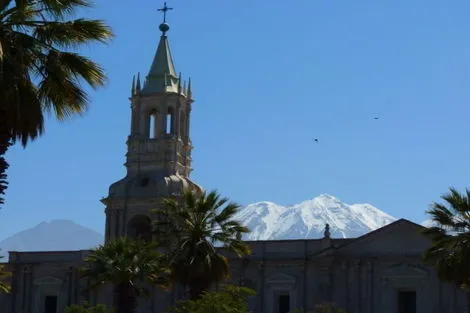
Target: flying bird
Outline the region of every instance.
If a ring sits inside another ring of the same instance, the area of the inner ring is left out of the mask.
[[[319,140],[316,138],[314,138],[314,142],[319,143]]]
[[[378,120],[380,118],[378,117],[374,117],[374,120]]]

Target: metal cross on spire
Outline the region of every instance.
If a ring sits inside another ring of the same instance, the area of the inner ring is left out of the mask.
[[[158,9],[158,11],[162,11],[163,13],[163,23],[166,23],[166,15],[167,11],[172,10],[174,9],[172,8],[167,7],[167,5],[165,1],[164,3],[164,7],[160,9]]]

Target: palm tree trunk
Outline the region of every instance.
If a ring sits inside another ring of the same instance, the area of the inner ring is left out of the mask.
[[[8,185],[6,172],[9,166],[5,158],[5,155],[8,149],[11,144],[11,137],[7,125],[6,111],[1,109],[0,110],[0,209],[4,203],[4,196]]]
[[[114,298],[116,313],[135,313],[137,306],[137,299],[135,289],[129,282],[125,282],[120,284],[115,287],[115,298]]]

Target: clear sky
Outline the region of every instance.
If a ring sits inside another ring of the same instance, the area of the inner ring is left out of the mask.
[[[451,186],[463,189],[468,186],[470,176],[468,135],[470,131],[470,5],[470,1],[406,0],[383,1],[367,0],[298,0],[290,2],[277,0],[195,1],[169,0],[167,4],[175,9],[168,14],[170,44],[177,71],[192,77],[195,101],[192,113],[191,135],[194,146],[192,178],[207,189],[217,188],[221,193],[242,204],[267,200],[286,205],[300,202],[328,192],[347,203],[369,203],[394,216],[421,222],[429,205]],[[142,0],[134,1],[97,1],[97,7],[85,14],[104,19],[113,27],[117,37],[109,46],[88,48],[85,52],[104,66],[109,74],[109,85],[92,94],[92,104],[87,116],[62,123],[48,120],[46,135],[24,149],[16,145],[8,154],[10,187],[7,192],[6,204],[0,212],[0,238],[49,219],[69,219],[103,232],[104,207],[98,200],[106,195],[110,184],[124,176],[125,141],[129,132],[130,110],[129,97],[132,75],[140,71],[145,75],[150,66],[159,36],[158,26],[162,18],[157,9],[163,4],[158,1]]]

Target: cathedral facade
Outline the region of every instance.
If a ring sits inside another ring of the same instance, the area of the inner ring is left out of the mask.
[[[251,287],[257,294],[249,299],[249,306],[253,313],[287,313],[295,309],[313,313],[316,304],[327,302],[334,303],[351,313],[470,313],[468,294],[453,285],[439,280],[433,268],[422,264],[421,255],[431,242],[421,234],[423,227],[403,219],[357,238],[345,239],[330,238],[328,230],[323,238],[310,240],[251,241],[252,254],[244,258],[229,255],[232,273],[229,283]],[[160,25],[161,38],[148,74],[142,82],[139,75],[132,85],[131,98],[131,121],[130,134],[127,139],[126,176],[110,186],[108,196],[100,201],[106,206],[105,241],[119,236],[151,236],[151,220],[148,212],[168,196],[179,197],[184,189],[203,190],[189,178],[191,170],[191,155],[190,124],[193,99],[190,79],[186,84],[175,70],[167,36],[170,27],[165,23]],[[92,304],[102,303],[111,307],[113,301],[112,286],[105,286],[99,290],[87,291],[87,281],[80,278],[78,270],[90,251],[76,251],[26,252],[9,252],[8,268],[12,271],[12,294],[0,296],[0,313],[63,313],[66,306],[87,301]],[[171,293],[155,290],[149,297],[139,299],[138,313],[159,313],[185,295],[182,289],[175,285]]]

